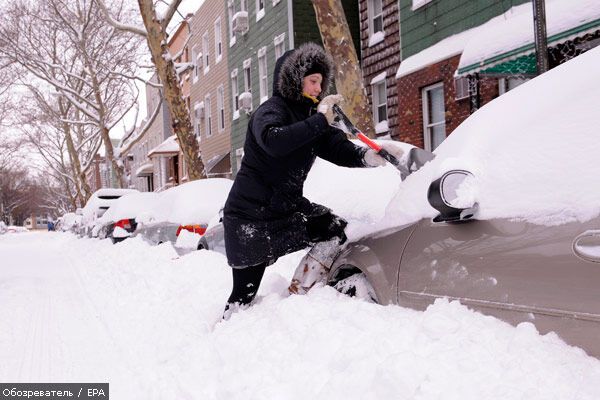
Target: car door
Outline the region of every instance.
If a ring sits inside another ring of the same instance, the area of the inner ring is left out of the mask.
[[[399,271],[398,294],[399,304],[423,309],[437,297],[457,298],[461,303],[514,324],[525,321],[533,322],[541,332],[555,331],[569,343],[583,347],[593,354],[600,355],[600,294],[600,235],[593,235],[600,227],[600,218],[582,224],[577,222],[550,227],[508,220],[472,221],[461,223],[436,223],[430,220],[422,220],[411,236],[402,257]]]

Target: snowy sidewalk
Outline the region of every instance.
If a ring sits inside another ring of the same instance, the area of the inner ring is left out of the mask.
[[[291,254],[269,268],[259,294],[259,304],[223,323],[217,323],[230,288],[230,272],[222,255],[201,250],[179,259],[169,244],[151,247],[136,238],[114,246],[108,241],[89,240],[58,233],[31,233],[0,236],[0,303],[5,311],[0,326],[0,380],[6,382],[109,382],[112,399],[522,399],[600,399],[600,361],[562,343],[552,334],[541,337],[529,323],[516,328],[472,311],[458,304],[440,300],[423,313],[392,306],[383,307],[343,297],[330,288],[318,288],[306,296],[282,296],[302,252]]]

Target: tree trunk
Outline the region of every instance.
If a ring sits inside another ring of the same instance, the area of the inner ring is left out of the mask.
[[[85,205],[87,201],[91,196],[91,190],[86,178],[85,174],[81,169],[81,164],[73,141],[69,124],[63,121],[63,130],[65,137],[69,158],[73,171],[73,176],[76,188],[76,196],[79,198],[80,204]],[[59,110],[64,119],[68,119],[68,114],[60,100],[59,101]],[[83,194],[81,193],[81,189],[83,189]]]
[[[312,0],[323,44],[327,52],[331,54],[336,64],[336,73],[335,80],[338,93],[344,97],[343,109],[350,119],[363,130],[365,134],[371,138],[375,137],[372,114],[364,82],[363,76],[342,5],[341,0]]]
[[[200,157],[199,147],[195,137],[186,104],[183,98],[182,91],[168,47],[166,33],[162,30],[160,21],[157,17],[154,9],[152,0],[138,0],[140,10],[147,33],[147,40],[157,72],[163,86],[163,94],[168,106],[171,117],[173,131],[176,135],[186,163],[189,180],[201,179],[206,177],[203,163]]]

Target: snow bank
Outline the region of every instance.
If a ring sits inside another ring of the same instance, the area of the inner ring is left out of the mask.
[[[371,304],[342,296],[329,287],[316,288],[308,296],[284,296],[287,285],[303,252],[288,255],[267,269],[255,307],[233,315],[229,321],[219,322],[230,287],[231,272],[223,255],[207,251],[193,252],[179,259],[170,243],[152,247],[136,237],[113,246],[110,242],[76,238],[71,234],[30,233],[0,236],[0,253],[9,263],[2,266],[0,299],[6,313],[0,322],[0,375],[5,381],[64,382],[109,382],[112,399],[330,399],[470,399],[527,400],[568,399],[593,400],[600,398],[600,361],[573,347],[568,346],[553,334],[540,335],[529,322],[515,327],[470,310],[455,302],[439,300],[424,312]],[[34,244],[39,252],[29,251]]]
[[[387,209],[385,217],[379,225],[381,229],[435,216],[435,211],[428,204],[426,196],[429,183],[450,169],[463,168],[471,171],[475,175],[469,195],[473,195],[481,207],[476,217],[480,219],[505,218],[518,218],[534,223],[551,225],[576,221],[586,221],[600,214],[600,187],[597,183],[600,170],[598,159],[600,152],[600,113],[596,110],[600,99],[600,80],[590,78],[596,76],[600,62],[600,48],[596,48],[524,84],[489,103],[461,124],[436,150],[437,158],[412,176],[399,186],[397,194]]]

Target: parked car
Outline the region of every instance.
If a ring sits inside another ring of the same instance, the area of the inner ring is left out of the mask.
[[[135,232],[135,236],[140,235],[146,240],[153,244],[170,242],[177,246],[178,238],[182,230],[196,234],[197,238],[193,246],[193,250],[203,248],[200,239],[205,232],[209,222],[223,206],[232,184],[232,180],[221,178],[209,178],[185,183],[162,192],[156,202],[148,213],[146,220]],[[188,250],[193,245],[186,241],[185,246]]]
[[[598,129],[600,125],[600,117],[592,105],[600,102],[600,83],[596,79],[592,85],[586,75],[600,64],[600,49],[590,51],[496,99],[470,117],[436,150],[437,158],[407,179],[388,210],[388,221],[383,221],[377,229],[348,245],[334,263],[328,275],[328,283],[351,296],[360,292],[380,304],[395,304],[421,310],[440,297],[456,300],[471,308],[514,324],[530,321],[542,334],[553,330],[567,343],[581,347],[593,356],[600,357],[600,194],[598,179],[600,174]],[[416,221],[405,217],[405,223],[393,223],[394,218],[401,222],[403,214],[417,216]],[[426,198],[431,207],[419,206]],[[571,115],[578,109],[576,121]]]
[[[160,195],[159,193],[151,192],[140,192],[127,195],[115,200],[108,210],[97,220],[96,224],[99,238],[109,238],[114,243],[120,242],[131,236],[137,228],[138,224],[146,222],[150,220],[150,216]]]
[[[81,210],[81,220],[77,228],[77,232],[80,236],[97,237],[98,232],[101,227],[96,224],[97,221],[116,200],[123,196],[139,192],[134,189],[126,189],[104,188],[94,192],[86,204]]]
[[[82,217],[81,210],[79,214],[73,213],[66,213],[62,216],[58,218],[55,227],[56,230],[65,232],[68,231],[74,232],[76,228],[79,224]]]
[[[204,249],[218,252],[222,254],[226,254],[225,249],[224,236],[224,232],[222,223],[223,215],[223,209],[220,209],[218,213],[210,220],[208,224],[205,232],[202,236],[200,240],[200,247]]]

